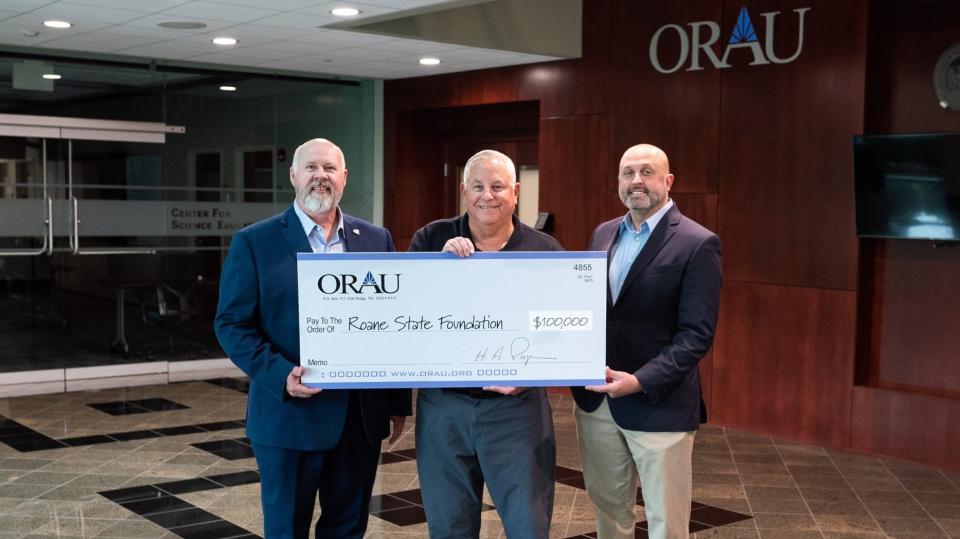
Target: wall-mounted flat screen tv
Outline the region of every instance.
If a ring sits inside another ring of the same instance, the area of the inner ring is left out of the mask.
[[[960,241],[960,133],[933,133],[929,134],[860,135],[854,137],[854,173],[857,235],[863,237],[920,239],[946,241]]]

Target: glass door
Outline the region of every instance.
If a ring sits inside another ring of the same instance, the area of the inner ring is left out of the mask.
[[[9,128],[0,128],[0,341],[3,345],[3,352],[0,356],[1,370],[23,370],[27,367],[38,368],[38,358],[44,358],[42,368],[56,368],[62,366],[63,354],[68,348],[62,331],[68,326],[62,299],[57,292],[57,281],[62,278],[63,261],[54,255],[55,241],[54,227],[58,217],[63,217],[64,204],[62,174],[65,169],[63,143],[59,138],[49,138],[42,128]],[[61,229],[66,230],[65,221]]]
[[[147,123],[9,115],[0,115],[0,340],[5,350],[0,356],[0,372],[95,366],[115,363],[202,357],[219,353],[215,342],[187,343],[174,335],[191,331],[187,321],[204,324],[202,334],[209,335],[209,321],[201,319],[195,292],[203,278],[193,262],[198,258],[191,237],[171,235],[170,227],[179,223],[174,217],[194,211],[188,205],[196,203],[195,186],[169,184],[163,176],[165,125]]]

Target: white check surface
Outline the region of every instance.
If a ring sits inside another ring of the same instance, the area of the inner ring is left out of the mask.
[[[298,272],[301,363],[307,370],[302,382],[312,387],[339,388],[530,386],[590,385],[602,383],[605,370],[606,294],[606,254],[601,252],[484,252],[462,259],[447,253],[382,253],[298,254]]]

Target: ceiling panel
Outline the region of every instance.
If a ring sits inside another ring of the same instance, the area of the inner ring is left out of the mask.
[[[191,44],[197,46],[199,51],[206,53],[210,53],[221,52],[225,54],[229,54],[237,50],[244,49],[260,48],[257,46],[276,41],[268,36],[253,36],[243,33],[237,32],[230,28],[226,28],[221,30],[184,37],[176,41],[185,44]],[[238,40],[237,45],[227,47],[215,45],[212,39],[223,35],[227,35]]]
[[[268,39],[272,41],[280,41],[293,39],[306,36],[314,33],[319,30],[315,28],[304,29],[288,28],[255,24],[246,24],[238,26],[231,27],[231,35],[235,35],[239,39],[243,39],[248,36]]]
[[[188,44],[184,44],[176,42],[165,42],[163,43],[157,43],[124,49],[124,54],[129,54],[139,56],[156,57],[160,57],[176,59],[186,59],[198,55],[196,47]]]
[[[370,61],[373,60],[383,60],[406,59],[411,60],[408,54],[399,49],[392,52],[380,50],[374,50],[361,47],[351,47],[329,51],[324,51],[320,54],[325,58],[336,58],[362,60]]]
[[[184,20],[203,20],[207,18],[233,22],[247,22],[261,19],[278,14],[279,10],[248,7],[201,1],[193,1],[168,9],[161,13],[166,16],[172,16]]]
[[[314,17],[307,17],[296,12],[291,11],[257,20],[256,24],[264,26],[275,26],[283,28],[290,28],[315,30],[324,23],[318,20]]]
[[[102,53],[115,53],[142,43],[123,43],[116,41],[101,41],[84,39],[81,35],[81,37],[60,39],[55,42],[58,48],[70,50],[81,50]]]
[[[296,11],[300,13],[314,17],[322,23],[340,22],[344,19],[332,15],[331,10],[336,7],[341,7],[345,6],[354,7],[360,10],[363,17],[377,16],[398,11],[398,8],[380,6],[353,2],[327,2],[313,5]]]
[[[126,10],[137,11],[143,13],[153,13],[174,7],[183,4],[188,3],[192,0],[122,0],[122,8]],[[118,0],[70,0],[66,2],[57,2],[61,4],[76,4],[90,6],[97,6],[110,8],[118,6]],[[51,3],[49,0],[41,3],[46,5]]]
[[[293,40],[300,43],[311,46],[320,46],[325,47],[331,50],[360,46],[366,46],[396,40],[391,37],[356,33],[338,30],[326,30]]]
[[[316,5],[316,0],[271,0],[269,3],[269,8],[279,11],[291,11]],[[264,7],[267,3],[263,0],[209,0],[213,2],[231,6]]]
[[[361,14],[351,20],[400,16],[425,10],[436,11],[465,4],[464,0],[366,0],[359,2],[340,2],[308,0],[92,0],[0,0],[0,44],[32,48],[55,55],[62,51],[105,54],[195,63],[287,71],[319,76],[330,75],[386,79],[427,75],[557,59],[556,57],[519,54],[514,52],[456,45],[419,39],[363,33],[350,29],[333,29],[325,26],[345,20],[329,14],[333,7],[350,4],[361,10]],[[204,23],[204,28],[187,30],[161,28],[157,24],[172,21]],[[70,29],[56,30],[43,27],[42,21],[50,18],[67,19],[75,25]],[[211,44],[212,37],[225,35],[239,39],[235,47],[221,47]],[[443,62],[438,66],[420,66],[417,60],[424,55],[439,56]],[[479,3],[506,0],[475,0]]]
[[[235,51],[213,53],[192,57],[191,61],[207,62],[212,61],[228,61],[235,64],[240,63],[238,59],[246,59],[251,62],[256,62],[262,60],[276,60],[286,58],[286,54],[282,52],[253,48],[247,49],[239,49]]]
[[[235,22],[211,18],[204,18],[202,22],[207,26],[203,28],[186,30],[165,28],[157,26],[161,23],[173,21],[183,21],[183,18],[167,15],[161,13],[142,17],[120,25],[115,25],[105,29],[104,34],[113,32],[130,34],[131,31],[136,35],[147,33],[159,40],[176,40],[187,36],[209,32],[220,29],[237,26]]]
[[[21,13],[29,11],[46,5],[52,3],[48,0],[3,0],[3,9]]]
[[[133,11],[116,7],[106,7],[76,4],[64,2],[55,2],[31,11],[30,15],[38,17],[42,20],[51,18],[67,20],[82,28],[83,21],[95,23],[97,26],[121,23],[139,18],[145,14],[141,11]],[[120,7],[125,4],[119,3]]]
[[[73,19],[75,26],[68,30],[59,30],[49,29],[43,26],[43,20],[50,18],[31,12],[24,14],[20,14],[0,21],[0,29],[9,30],[22,33],[29,32],[38,32],[37,40],[44,41],[73,34],[100,29],[112,25],[110,22],[91,20],[80,18]]]

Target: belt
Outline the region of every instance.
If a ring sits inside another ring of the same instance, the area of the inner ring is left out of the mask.
[[[477,388],[447,388],[443,391],[466,395],[478,399],[485,399],[503,397],[507,395],[491,391],[487,391]]]

